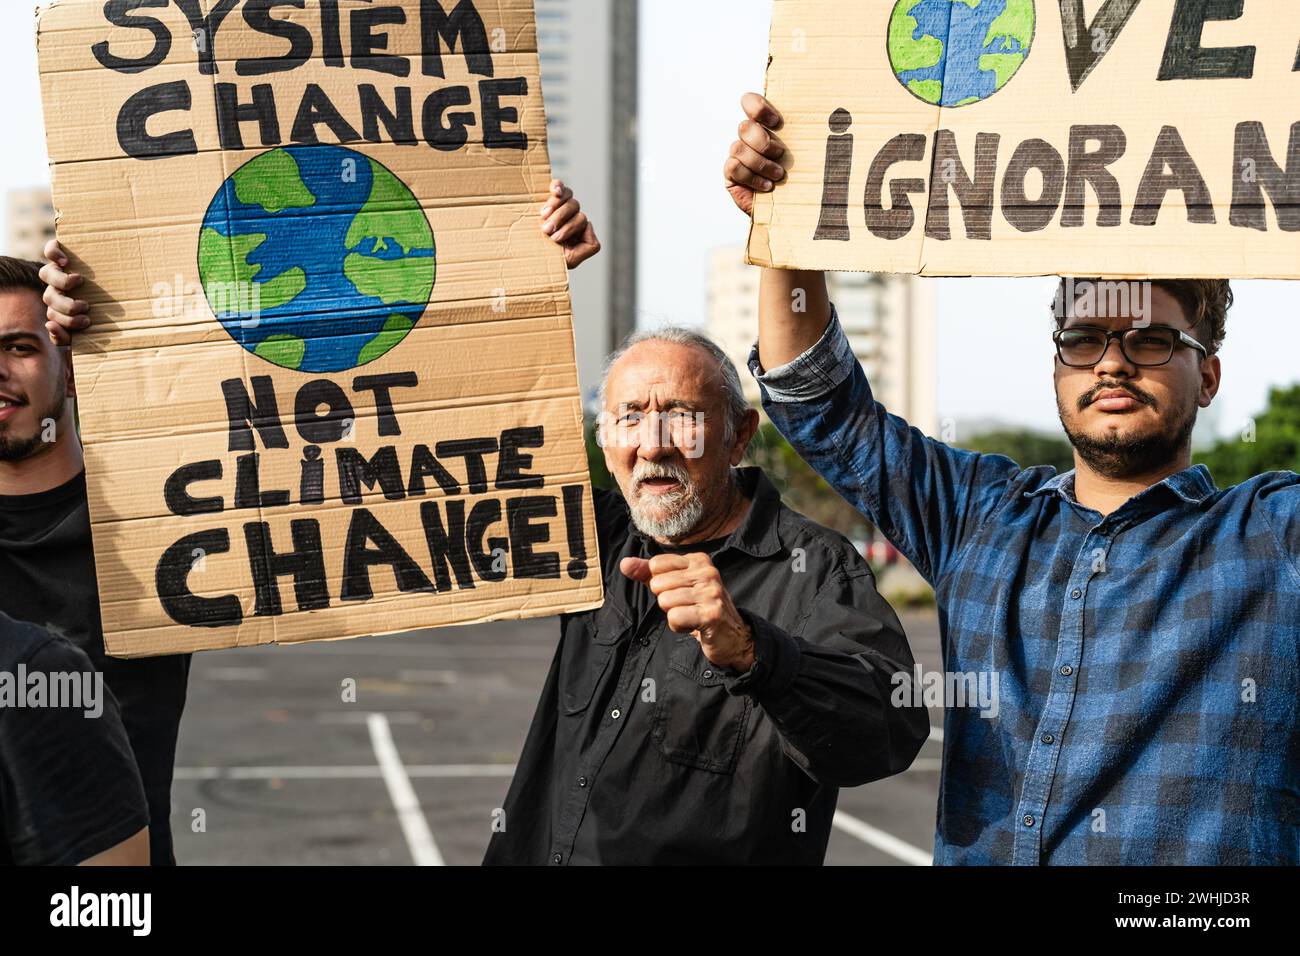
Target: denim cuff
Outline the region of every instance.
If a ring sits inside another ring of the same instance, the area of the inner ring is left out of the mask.
[[[832,304],[831,319],[821,339],[813,346],[787,364],[765,372],[761,368],[757,342],[752,349],[748,364],[751,372],[766,394],[768,400],[775,403],[797,403],[815,400],[829,394],[850,375],[857,360],[838,320],[837,312]]]

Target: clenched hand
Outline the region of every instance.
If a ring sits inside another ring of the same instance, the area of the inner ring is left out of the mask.
[[[658,605],[666,612],[668,625],[674,632],[692,635],[699,643],[703,654],[712,664],[742,673],[748,672],[754,664],[754,644],[752,631],[737,610],[717,569],[708,555],[701,553],[659,555],[650,559],[624,558],[619,569],[628,577],[648,586],[658,599]]]

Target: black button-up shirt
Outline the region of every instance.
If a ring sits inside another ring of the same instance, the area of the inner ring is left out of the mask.
[[[486,864],[820,864],[824,859],[839,787],[865,783],[905,770],[929,735],[928,715],[909,694],[895,693],[895,674],[909,681],[914,662],[896,615],[877,592],[869,566],[846,539],[783,506],[773,485],[758,468],[737,473],[752,504],[740,526],[712,554],[732,599],[755,633],[755,665],[744,675],[710,664],[693,636],[673,634],[649,589],[618,571],[622,557],[651,556],[664,550],[634,529],[626,506],[618,495],[597,493],[597,522],[606,585],[605,602],[598,610],[562,617],[562,636],[495,833],[487,851]]]

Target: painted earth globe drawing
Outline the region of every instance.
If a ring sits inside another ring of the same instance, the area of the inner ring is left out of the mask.
[[[1029,54],[1034,34],[1035,9],[1033,0],[897,0],[888,28],[888,50],[891,66],[900,83],[920,100],[940,106],[959,107],[985,100],[1003,88],[1018,71]]]
[[[279,367],[313,373],[339,373],[375,361],[398,345],[418,322],[428,304],[436,278],[435,242],[430,224],[411,190],[384,165],[352,150],[330,144],[276,148],[259,155],[231,174],[214,196],[202,225],[199,244],[199,273],[209,305],[225,329],[245,350]]]

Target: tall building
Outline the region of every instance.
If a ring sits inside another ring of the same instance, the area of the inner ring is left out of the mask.
[[[573,188],[596,227],[603,246],[601,254],[570,275],[579,376],[584,398],[594,394],[605,357],[635,327],[636,277],[638,3],[634,0],[535,0],[543,94],[547,111],[549,150],[554,174]]]
[[[875,273],[827,273],[828,289],[853,350],[869,379],[875,396],[891,412],[899,415],[928,434],[937,435],[939,427],[937,403],[937,312],[932,281],[910,276]],[[739,367],[749,400],[758,401],[758,386],[744,368],[757,335],[759,270],[744,263],[744,250],[738,246],[717,249],[711,256],[708,289],[708,331]]]
[[[46,187],[35,187],[27,189],[8,191],[6,205],[6,237],[3,254],[29,260],[41,260],[46,242],[54,236],[54,212],[50,190]]]

